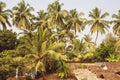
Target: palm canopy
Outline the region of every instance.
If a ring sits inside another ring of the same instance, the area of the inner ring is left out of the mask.
[[[79,13],[75,10],[77,9],[73,9],[72,11],[71,9],[69,14],[68,21],[68,25],[67,23],[68,27],[67,25],[68,29],[71,29],[75,31],[76,34],[76,31],[80,31],[79,32],[84,29],[84,22],[86,19],[80,17],[85,14],[81,12],[82,13]]]
[[[103,19],[106,18],[109,14],[106,12],[102,14],[101,15],[101,10],[97,8],[93,9],[89,14],[89,17],[93,18],[91,19],[93,20],[88,20],[88,24],[91,25],[91,30],[90,28],[91,34],[97,32],[97,34],[95,42],[96,43],[99,31],[101,34],[105,34],[105,30],[108,30],[109,26],[109,24],[108,26],[109,21]]]
[[[19,28],[22,29],[20,28],[28,29],[29,30],[31,26],[30,25],[31,20],[33,16],[31,12],[31,11],[35,10],[33,8],[28,5],[30,4],[27,4],[23,1],[21,1],[21,2],[16,5],[18,6],[14,6],[13,9],[12,19],[13,21],[13,25],[17,25],[15,26]]]
[[[118,14],[114,14],[111,16],[117,20],[113,20],[112,22],[114,23],[113,29],[115,34],[119,36],[120,36],[120,11],[119,9]]]
[[[47,12],[48,10],[49,20],[49,26],[51,27],[55,27],[60,30],[63,26],[64,27],[65,22],[65,18],[66,18],[68,14],[67,10],[62,10],[62,8],[61,8],[63,4],[60,4],[59,1],[55,1],[54,3],[48,5]]]
[[[73,39],[73,51],[76,53],[83,53],[84,51],[85,46],[84,45],[82,39],[81,41],[78,39]]]
[[[58,43],[53,41],[52,38],[53,38],[51,33],[48,29],[48,28],[43,29],[42,27],[39,27],[37,32],[35,32],[35,34],[31,38],[31,40],[29,36],[25,36],[24,38],[21,38],[22,42],[23,43],[18,46],[18,50],[22,50],[26,49],[28,53],[25,55],[26,60],[27,58],[29,62],[29,63],[25,65],[35,66],[37,72],[38,71],[45,71],[45,70],[47,66],[47,65],[51,65],[52,67],[51,62],[51,60],[65,59],[65,56],[61,54],[65,51],[63,50],[65,47],[65,43],[61,42]]]
[[[92,39],[90,36],[91,35],[84,35],[83,40],[84,38],[84,44],[86,47],[90,47],[89,48],[94,46],[94,42],[93,44]]]
[[[8,10],[4,10],[4,9],[6,6],[7,5],[3,2],[0,2],[0,24],[3,28],[3,30],[6,30],[7,26],[6,25],[7,23],[10,27],[11,25],[8,19],[10,15],[11,11],[7,9]]]
[[[48,27],[48,13],[46,12],[43,11],[45,10],[42,10],[38,12],[38,16],[34,18],[36,20],[35,24],[37,27],[41,27],[45,29],[46,28]]]

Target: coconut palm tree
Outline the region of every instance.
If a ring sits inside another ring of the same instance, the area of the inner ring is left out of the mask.
[[[4,9],[6,6],[7,5],[3,2],[0,2],[0,24],[4,31],[5,30],[6,30],[8,24],[10,27],[11,25],[8,19],[10,15],[11,11],[8,9],[4,10]],[[6,24],[7,24],[7,25],[6,25]]]
[[[67,26],[68,24],[67,28],[70,29],[74,30],[76,34],[76,31],[80,31],[79,32],[84,29],[84,22],[86,19],[80,17],[85,13],[79,13],[75,10],[77,9],[72,9],[74,10],[70,10],[68,20]]]
[[[14,25],[19,28],[21,29],[25,29],[30,30],[31,28],[31,23],[30,25],[31,21],[31,18],[32,20],[33,14],[30,12],[34,10],[32,6],[31,8],[30,5],[25,3],[25,1],[21,1],[21,2],[16,5],[18,6],[14,6],[12,9],[13,12],[12,17],[13,25]]]
[[[58,29],[56,30],[59,31],[63,28],[61,27],[64,27],[65,21],[65,19],[68,14],[67,10],[62,10],[62,8],[63,4],[60,4],[59,1],[55,1],[54,3],[48,5],[47,12],[48,10],[49,20],[49,25],[50,27],[54,27]]]
[[[75,52],[76,53],[83,53],[85,48],[85,47],[82,40],[81,41],[78,39],[73,39],[73,49]]]
[[[120,11],[119,9],[118,14],[114,14],[113,13],[112,18],[115,18],[117,20],[113,20],[112,23],[114,24],[113,29],[115,34],[119,36],[120,36]]]
[[[46,12],[43,11],[45,10],[42,10],[38,12],[38,16],[33,18],[36,20],[35,25],[38,27],[42,27],[43,29],[48,28],[48,13]]]
[[[97,8],[93,9],[89,14],[89,17],[93,18],[91,19],[93,20],[88,20],[88,24],[91,25],[91,29],[90,30],[91,34],[95,33],[96,32],[97,33],[95,41],[95,45],[98,37],[98,33],[100,32],[101,34],[105,34],[105,30],[109,31],[108,30],[109,26],[108,23],[109,25],[109,21],[103,19],[109,15],[107,12],[106,12],[102,14],[101,15],[101,10]]]
[[[94,42],[93,44],[92,39],[90,36],[91,35],[84,35],[83,40],[84,38],[84,44],[86,47],[90,47],[89,48],[94,46]]]
[[[63,4],[60,4],[59,1],[55,1],[54,3],[48,5],[47,12],[48,10],[47,14],[48,12],[48,27],[51,28],[52,32],[53,30],[55,34],[56,32],[57,37],[56,35],[56,38],[58,42],[61,41],[67,42],[66,41],[68,40],[65,40],[69,38],[67,37],[72,38],[74,36],[72,32],[69,32],[69,29],[67,27],[68,24],[67,23],[68,11],[67,10],[63,10],[62,8]]]

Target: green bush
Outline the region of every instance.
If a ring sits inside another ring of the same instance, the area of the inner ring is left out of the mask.
[[[120,55],[110,54],[109,57],[108,57],[105,59],[109,62],[120,62]]]
[[[16,47],[18,42],[17,39],[17,34],[12,32],[11,30],[4,30],[6,31],[0,30],[0,52],[2,52],[4,50],[8,50],[15,49],[15,47]]]
[[[60,60],[58,60],[57,63],[57,72],[59,77],[61,78],[65,78],[69,76],[70,75],[70,71],[68,65],[64,62],[66,61]]]

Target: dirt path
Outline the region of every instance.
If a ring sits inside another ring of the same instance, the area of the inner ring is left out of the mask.
[[[82,79],[87,80],[98,80],[97,77],[97,76],[87,69],[77,69],[72,72],[74,72],[77,79],[78,80],[84,80]]]

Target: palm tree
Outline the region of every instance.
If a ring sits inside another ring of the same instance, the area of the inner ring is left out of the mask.
[[[120,11],[119,9],[118,14],[113,14],[112,17],[113,18],[117,19],[115,20],[111,21],[114,23],[113,29],[115,34],[119,36],[120,36]]]
[[[91,19],[93,20],[88,20],[88,24],[91,25],[91,30],[90,28],[91,34],[92,34],[96,32],[97,33],[95,41],[95,45],[98,37],[98,33],[101,32],[101,34],[105,34],[105,30],[107,30],[108,32],[109,24],[108,26],[109,21],[103,19],[110,14],[106,13],[108,12],[106,12],[102,14],[101,15],[101,10],[100,10],[97,8],[93,9],[89,14],[89,17],[93,18]]]
[[[19,28],[21,29],[25,29],[30,30],[31,28],[31,23],[30,25],[31,21],[31,18],[32,20],[33,14],[30,12],[34,10],[32,6],[31,8],[30,5],[25,3],[24,1],[20,1],[22,2],[18,3],[18,5],[13,7],[13,12],[12,17],[13,25],[14,25]]]
[[[10,15],[11,11],[7,9],[8,10],[4,10],[4,9],[6,6],[7,5],[3,2],[0,2],[0,24],[3,28],[3,30],[6,30],[7,26],[6,25],[7,23],[10,27],[11,25],[8,19]]]
[[[46,12],[43,11],[45,10],[42,10],[38,12],[38,16],[34,18],[36,20],[35,25],[38,27],[42,27],[44,29],[48,27],[48,13]]]
[[[29,39],[30,37],[25,36],[25,39],[21,41],[23,41],[22,44],[19,45],[18,50],[23,50],[25,49],[30,53],[25,55],[25,59],[28,59],[29,62],[25,65],[31,66],[33,67],[34,66],[36,70],[37,71],[42,73],[44,80],[45,78],[45,74],[44,74],[46,70],[46,69],[49,65],[49,68],[53,67],[53,62],[50,61],[52,61],[62,59],[63,61],[63,57],[65,60],[65,56],[61,54],[65,51],[61,51],[63,50],[64,47],[65,49],[65,43],[61,42],[58,43],[53,41],[52,38],[54,38],[51,33],[48,29],[48,28],[43,29],[42,27],[38,27],[38,31],[33,35],[32,39]],[[54,67],[56,67],[55,65]]]
[[[55,1],[54,3],[48,5],[48,9],[47,7],[49,18],[49,25],[50,27],[54,27],[57,28],[57,32],[59,29],[59,32],[62,28],[63,27],[64,27],[65,22],[65,18],[66,18],[68,14],[67,10],[63,10],[60,8],[64,5],[62,4],[60,4],[59,1]]]
[[[76,9],[72,9],[74,10],[70,10],[69,16],[68,19],[67,28],[70,29],[74,30],[76,34],[76,31],[80,31],[79,32],[84,29],[84,22],[86,19],[80,17],[84,14],[82,13],[77,13]]]
[[[89,47],[89,48],[94,46],[94,42],[93,44],[92,39],[90,36],[91,35],[84,35],[83,40],[84,38],[84,43],[85,47]]]
[[[76,53],[84,53],[85,46],[84,45],[83,40],[80,41],[79,39],[73,39],[73,51]]]

